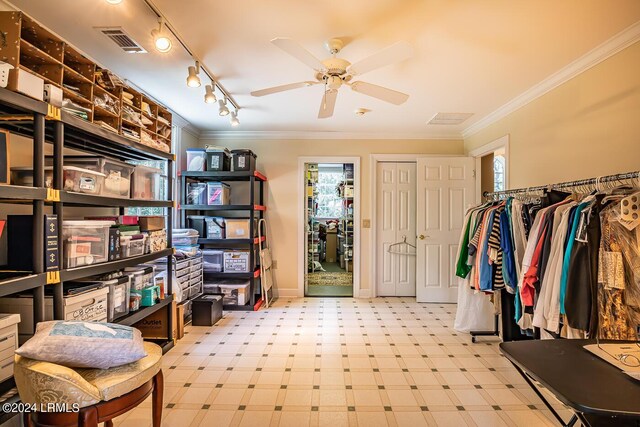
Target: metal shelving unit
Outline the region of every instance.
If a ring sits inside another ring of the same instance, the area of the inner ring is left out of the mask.
[[[206,212],[230,218],[238,218],[238,213],[242,214],[245,219],[248,213],[249,220],[258,220],[263,218],[266,210],[264,203],[264,184],[267,180],[266,176],[256,171],[184,171],[180,173],[181,193],[181,201],[179,207],[181,226],[187,228],[187,216],[189,212],[196,212],[200,215]],[[260,280],[259,257],[258,252],[261,242],[258,237],[256,229],[254,235],[247,239],[210,239],[202,238],[197,240],[201,248],[238,249],[248,248],[250,253],[250,265],[254,272],[244,273],[214,273],[204,272],[205,281],[209,279],[246,279],[250,281],[250,301],[244,305],[224,305],[224,310],[235,310],[248,311],[257,310],[262,303]],[[244,205],[195,205],[186,203],[186,194],[187,182],[249,182],[250,203]]]
[[[29,275],[0,280],[0,297],[31,290],[34,299],[33,318],[34,324],[45,320],[45,286],[53,290],[54,319],[64,319],[63,282],[93,275],[101,274],[164,257],[171,263],[173,249],[169,248],[159,252],[117,261],[49,272],[45,272],[44,257],[44,225],[45,205],[51,205],[58,222],[58,253],[63,254],[62,226],[65,206],[110,207],[119,207],[122,214],[126,207],[166,207],[167,224],[172,224],[174,204],[169,201],[117,199],[62,191],[63,185],[63,148],[71,148],[98,155],[103,155],[122,160],[158,160],[167,161],[168,176],[167,183],[167,199],[172,200],[172,177],[175,155],[159,151],[105,130],[98,126],[61,111],[43,102],[0,88],[0,128],[33,139],[33,187],[0,185],[0,204],[31,204],[33,219],[33,272]],[[172,281],[169,275],[166,284],[166,298],[159,304],[144,308],[116,321],[123,324],[132,324],[165,307],[172,301]],[[45,162],[45,143],[53,144],[53,189],[45,188],[44,166]],[[169,336],[160,343],[165,351],[173,347],[173,337]],[[172,310],[168,310],[168,331],[172,331]],[[167,239],[171,242],[171,226],[167,230]]]

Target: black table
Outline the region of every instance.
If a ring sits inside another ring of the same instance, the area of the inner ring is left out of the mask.
[[[572,426],[579,420],[586,426],[614,425],[619,426],[640,426],[640,381],[631,378],[615,367],[582,347],[586,345],[595,344],[595,340],[556,339],[510,342],[500,343],[500,349],[524,378],[559,422],[564,426]],[[573,418],[566,424],[529,378],[536,380],[549,390],[563,403],[574,410]]]

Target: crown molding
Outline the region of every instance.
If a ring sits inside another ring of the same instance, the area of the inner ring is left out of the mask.
[[[349,132],[315,131],[203,131],[199,133],[201,139],[225,139],[244,140],[248,139],[261,140],[339,140],[344,139],[359,140],[462,140],[461,136],[459,132],[453,132],[445,134],[403,133]]]
[[[554,73],[470,126],[463,130],[462,137],[466,139],[536,99],[544,95],[559,86],[640,40],[640,21],[630,26],[558,71]]]

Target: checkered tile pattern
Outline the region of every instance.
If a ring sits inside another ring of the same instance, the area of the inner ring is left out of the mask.
[[[165,379],[164,425],[173,427],[188,426],[366,426],[554,426],[551,415],[534,393],[500,353],[496,341],[491,338],[472,345],[469,335],[458,333],[452,328],[456,305],[417,303],[411,298],[344,299],[334,298],[306,298],[277,301],[271,308],[258,312],[230,312],[214,327],[187,327],[185,336],[163,359]],[[150,404],[147,400],[142,406],[116,420],[117,427],[145,427],[150,425]],[[561,414],[568,419],[569,413],[558,404]]]

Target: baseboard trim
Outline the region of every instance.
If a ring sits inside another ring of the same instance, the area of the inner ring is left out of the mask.
[[[300,297],[298,289],[293,289],[289,288],[283,289],[274,288],[274,295],[279,298],[296,298]]]

